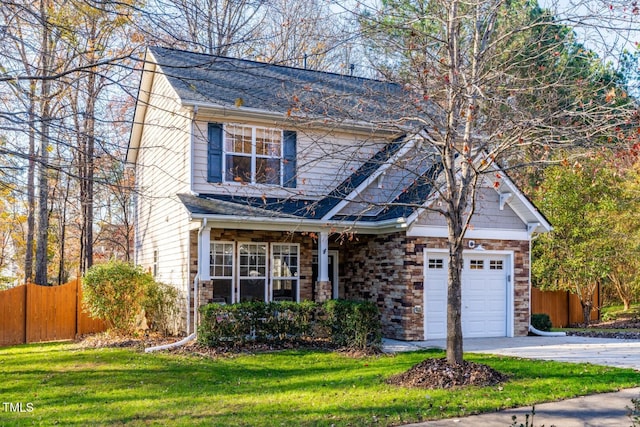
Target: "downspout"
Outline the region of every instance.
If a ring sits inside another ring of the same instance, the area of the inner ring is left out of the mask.
[[[190,330],[190,291],[187,292],[187,332],[188,336],[179,341],[173,343],[146,348],[144,353],[147,353],[179,347],[197,338],[198,316],[198,308],[199,300],[198,296],[199,292],[199,288],[200,270],[203,264],[200,259],[201,249],[201,240],[202,234],[207,225],[207,220],[205,217],[198,231],[197,243],[198,251],[198,269],[194,279],[194,306],[193,311],[194,329],[193,333],[189,334]]]
[[[193,316],[194,326],[194,333],[193,331],[194,339],[197,335],[197,331],[199,319],[198,312],[199,314],[199,280],[201,275],[200,273],[205,264],[201,258],[202,248],[202,235],[207,225],[207,218],[203,218],[201,226],[198,231],[197,243],[198,253],[198,270],[196,275],[194,279],[194,312]]]

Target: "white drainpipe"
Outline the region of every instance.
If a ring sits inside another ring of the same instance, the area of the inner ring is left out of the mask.
[[[181,346],[197,338],[198,317],[198,308],[199,298],[198,298],[200,271],[202,265],[200,257],[201,249],[201,236],[207,224],[207,220],[205,217],[200,228],[199,228],[197,241],[198,247],[198,270],[194,280],[194,307],[193,311],[194,327],[193,333],[189,334],[190,330],[190,291],[187,292],[187,332],[188,336],[179,341],[173,343],[146,348],[144,353],[148,353],[156,351],[169,349]]]

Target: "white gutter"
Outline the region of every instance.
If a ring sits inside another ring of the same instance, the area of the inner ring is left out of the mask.
[[[529,268],[529,322],[528,330],[532,333],[539,336],[552,337],[557,337],[566,336],[566,332],[552,332],[542,331],[537,329],[531,325],[531,314],[532,316],[531,307],[531,299],[532,295],[531,290],[531,268]],[[531,266],[531,260],[532,242],[539,234],[534,236],[531,231],[529,242],[529,263]]]
[[[293,115],[290,117],[283,112],[277,112],[256,108],[242,106],[238,107],[220,104],[187,99],[181,99],[181,105],[185,107],[198,107],[215,110],[215,114],[219,114],[228,118],[240,118],[262,120],[272,120],[277,123],[296,123],[303,124],[305,128],[310,127],[317,127],[326,128],[326,122],[325,118],[319,117],[301,117]],[[398,135],[402,131],[396,127],[383,127],[369,122],[354,120],[346,120],[336,124],[337,129],[345,130],[349,129],[368,134],[372,132],[380,132],[389,135]],[[300,121],[301,119],[306,120],[302,123]]]
[[[197,335],[197,331],[199,318],[198,314],[199,310],[199,281],[201,274],[200,275],[201,270],[204,266],[201,257],[202,234],[207,225],[207,218],[204,218],[202,222],[201,226],[198,231],[197,241],[198,255],[198,270],[196,275],[194,279],[194,319],[193,317],[194,325],[194,335]]]
[[[226,224],[233,224],[240,229],[255,229],[254,224],[270,224],[278,226],[286,226],[293,229],[303,225],[307,226],[304,230],[311,231],[326,231],[328,227],[352,228],[357,230],[370,231],[376,231],[380,233],[388,232],[406,228],[407,224],[405,218],[396,218],[388,220],[372,222],[357,221],[355,222],[331,221],[323,221],[294,218],[268,217],[239,217],[231,218],[225,215],[191,214],[191,220],[208,220],[211,222],[218,222]]]

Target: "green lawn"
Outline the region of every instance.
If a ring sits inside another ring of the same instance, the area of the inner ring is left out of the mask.
[[[629,309],[630,310],[624,311],[623,305],[611,305],[601,308],[601,319],[606,320],[617,320],[636,317],[640,314],[640,304],[632,304]]]
[[[0,348],[0,396],[4,405],[0,408],[0,425],[117,425],[322,426],[383,426],[483,412],[640,385],[640,373],[630,370],[469,354],[466,359],[489,365],[511,376],[511,380],[499,387],[469,388],[450,391],[409,389],[386,385],[383,379],[407,369],[424,358],[443,356],[441,351],[428,351],[364,358],[350,358],[339,354],[315,351],[289,351],[214,359],[163,354],[146,354],[127,349],[102,349],[82,350],[70,343],[49,343]],[[511,419],[505,416],[505,426],[510,425]],[[24,412],[13,412],[21,407]]]

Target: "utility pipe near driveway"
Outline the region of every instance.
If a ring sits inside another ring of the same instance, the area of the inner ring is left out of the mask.
[[[566,332],[552,332],[542,331],[537,329],[531,325],[529,325],[529,331],[534,334],[536,335],[550,337],[555,337],[566,336]]]

